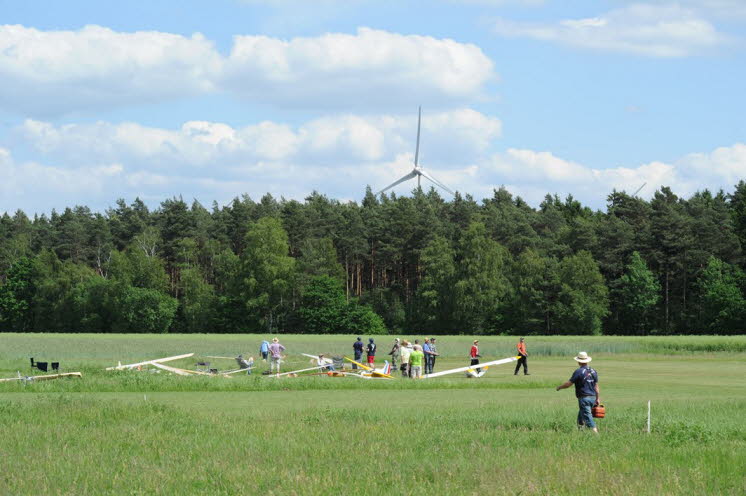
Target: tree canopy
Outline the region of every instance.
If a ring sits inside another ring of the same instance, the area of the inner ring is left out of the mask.
[[[0,216],[0,331],[44,332],[345,332],[374,334],[400,330],[440,333],[598,334],[741,333],[746,330],[746,260],[742,254],[746,236],[746,183],[740,181],[731,193],[702,191],[684,199],[664,186],[649,201],[614,190],[609,196],[606,211],[593,211],[572,197],[547,196],[537,209],[502,188],[480,202],[460,193],[446,200],[434,190],[414,190],[411,196],[375,195],[368,189],[362,202],[342,202],[314,192],[303,201],[241,196],[222,206],[215,203],[209,208],[174,197],[152,209],[139,199],[118,201],[103,213],[81,205],[30,217],[22,211]]]

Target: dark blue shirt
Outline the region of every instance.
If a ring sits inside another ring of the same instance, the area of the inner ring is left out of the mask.
[[[586,366],[582,366],[576,369],[569,380],[571,382],[575,385],[575,389],[576,397],[591,396],[596,396],[595,387],[598,382],[598,376],[595,370]]]
[[[362,341],[356,341],[353,345],[354,352],[355,356],[359,358],[362,355],[363,351],[364,345]]]

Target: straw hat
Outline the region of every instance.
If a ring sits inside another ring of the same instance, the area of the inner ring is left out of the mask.
[[[276,337],[272,339],[272,342],[275,343],[279,342],[279,339]]]
[[[574,360],[579,363],[585,364],[591,362],[592,358],[584,351],[582,351],[578,353],[578,356],[574,357]]]
[[[473,344],[477,344],[479,341],[480,340],[475,340],[474,339]]]

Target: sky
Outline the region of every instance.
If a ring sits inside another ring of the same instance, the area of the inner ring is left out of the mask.
[[[536,207],[546,195],[572,196],[595,209],[605,210],[607,195],[615,189],[648,198],[665,185],[684,198],[704,189],[729,192],[746,174],[746,0],[597,0],[322,0],[104,1],[0,0],[0,212],[47,213],[80,204],[102,212],[121,198],[130,203],[138,196],[153,208],[169,197],[223,205],[244,194],[301,200],[314,191],[342,201],[360,201],[368,185],[376,192],[412,171],[416,147],[418,107],[423,107],[419,165],[447,187],[480,200],[502,187]],[[409,181],[392,188],[397,195],[409,195],[417,183]]]

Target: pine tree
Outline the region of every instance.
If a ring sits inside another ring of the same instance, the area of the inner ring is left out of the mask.
[[[710,331],[725,334],[739,334],[746,331],[746,302],[741,288],[744,284],[744,273],[739,269],[713,257],[711,257],[698,282],[703,303],[705,322]]]
[[[250,319],[254,321],[254,330],[274,331],[283,329],[290,301],[291,287],[294,276],[295,260],[289,256],[288,236],[282,227],[280,219],[273,217],[263,217],[252,226],[246,234],[245,249],[241,259],[241,295]]]
[[[559,269],[559,274],[561,285],[559,300],[556,305],[556,312],[559,320],[558,324],[563,334],[601,334],[602,319],[608,314],[608,289],[595,261],[590,253],[586,251],[581,251],[577,254],[567,257],[560,262]]]
[[[486,229],[483,223],[474,222],[468,228],[459,241],[456,282],[453,289],[454,297],[454,318],[460,332],[494,333],[502,328],[504,316],[501,307],[508,301],[511,287],[506,275],[510,255],[506,249],[494,241],[486,237]]]
[[[625,274],[621,277],[615,288],[620,301],[621,313],[620,321],[632,327],[626,330],[625,334],[631,333],[629,331],[640,334],[646,334],[650,325],[650,315],[660,299],[661,288],[660,284],[637,251],[632,253],[630,262],[627,266]]]
[[[416,328],[429,332],[447,332],[453,329],[452,315],[453,301],[452,287],[455,281],[456,269],[454,259],[455,254],[448,241],[440,236],[433,239],[423,250],[421,260],[424,276],[418,288],[416,303],[417,315],[415,316]]]

